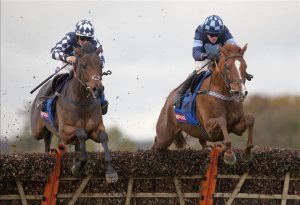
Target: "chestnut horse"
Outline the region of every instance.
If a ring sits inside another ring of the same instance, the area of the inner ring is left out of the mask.
[[[76,61],[74,65],[74,71],[69,75],[73,76],[65,84],[58,96],[55,106],[55,110],[54,123],[50,123],[46,120],[42,119],[40,111],[37,107],[38,99],[43,96],[48,86],[52,86],[52,82],[50,81],[45,85],[41,89],[37,95],[33,103],[31,113],[31,128],[33,137],[39,140],[44,138],[45,142],[45,151],[50,151],[51,135],[55,134],[59,136],[64,144],[75,144],[75,151],[80,153],[79,157],[75,158],[72,168],[72,173],[77,176],[81,174],[88,158],[86,151],[85,140],[90,139],[103,145],[106,167],[106,180],[110,183],[117,181],[118,176],[112,165],[112,159],[108,147],[108,137],[103,122],[101,106],[99,98],[103,94],[102,75],[103,62],[99,59],[99,54],[102,50],[101,46],[97,49],[91,43],[87,43],[80,48],[74,48],[76,55]]]
[[[227,44],[220,48],[220,55],[218,61],[212,61],[210,68],[211,75],[204,80],[196,97],[196,114],[201,123],[200,127],[177,122],[175,117],[174,106],[174,97],[178,88],[174,89],[169,95],[161,111],[156,127],[156,135],[154,144],[152,148],[156,150],[161,150],[166,149],[174,142],[176,146],[180,148],[184,146],[186,142],[183,136],[182,131],[198,139],[203,148],[207,148],[207,141],[212,142],[222,141],[225,145],[224,161],[229,164],[234,164],[236,160],[235,154],[232,150],[232,144],[228,133],[233,133],[240,136],[248,129],[248,139],[245,151],[243,152],[242,157],[246,162],[252,159],[253,137],[254,117],[250,115],[245,115],[243,109],[243,102],[247,94],[245,84],[246,68],[247,66],[243,56],[247,48],[247,44],[242,48],[235,45]]]

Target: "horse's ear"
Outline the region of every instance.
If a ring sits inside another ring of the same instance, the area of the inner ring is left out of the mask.
[[[73,46],[73,49],[77,55],[81,57],[83,54],[82,50]]]
[[[96,50],[95,52],[98,56],[100,52],[101,54],[103,52],[102,45],[100,45]]]
[[[244,54],[247,49],[247,42],[245,45],[241,50],[242,55],[244,55]]]

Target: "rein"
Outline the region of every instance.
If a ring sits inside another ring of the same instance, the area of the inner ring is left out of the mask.
[[[83,76],[84,83],[79,77],[78,78],[74,68],[74,65],[73,67],[74,77],[78,80],[81,85],[88,91],[89,91],[88,86],[87,87],[86,82],[82,73],[82,71],[80,68],[80,76]]]

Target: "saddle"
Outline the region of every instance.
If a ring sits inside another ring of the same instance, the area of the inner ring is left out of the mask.
[[[41,103],[45,103],[45,106],[42,108],[41,113],[42,118],[46,120],[55,127],[57,126],[54,121],[55,111],[55,105],[57,98],[57,94],[55,93],[60,93],[63,87],[66,83],[69,80],[73,77],[73,73],[72,72],[70,73],[65,73],[55,76],[53,79],[46,88],[46,90],[43,96],[40,97]]]
[[[60,92],[62,87],[63,84],[64,86],[64,82],[71,79],[73,76],[73,72],[69,72],[71,73],[65,73],[55,76],[51,83],[52,93],[53,95],[56,91]]]
[[[197,92],[197,86],[199,85],[200,81],[204,80],[203,79],[203,73],[202,72],[198,74],[197,74],[193,80],[190,86],[190,91],[193,95],[193,93]]]
[[[193,82],[190,88],[190,92],[188,89],[186,92],[183,99],[181,108],[177,108],[177,107],[174,108],[176,120],[179,122],[186,123],[192,125],[200,126],[202,124],[199,120],[196,115],[196,101],[197,91],[201,89],[200,88],[205,78],[206,78],[211,75],[211,71],[204,71],[199,74],[195,77]]]

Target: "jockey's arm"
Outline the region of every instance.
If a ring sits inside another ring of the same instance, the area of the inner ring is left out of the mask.
[[[205,55],[205,51],[203,47],[203,43],[202,40],[198,40],[194,39],[193,48],[193,57],[195,61],[202,61],[204,60],[206,56]]]
[[[71,46],[70,42],[71,40],[69,35],[67,33],[63,38],[62,40],[57,43],[56,43],[55,47],[52,48],[50,54],[53,59],[62,61],[67,63],[69,59],[71,58],[67,59],[69,56],[65,51]],[[74,55],[73,57],[75,58]]]
[[[195,61],[201,61],[205,60],[206,56],[205,50],[204,47],[202,29],[200,24],[195,31],[195,34],[193,44],[193,52],[192,54]]]

